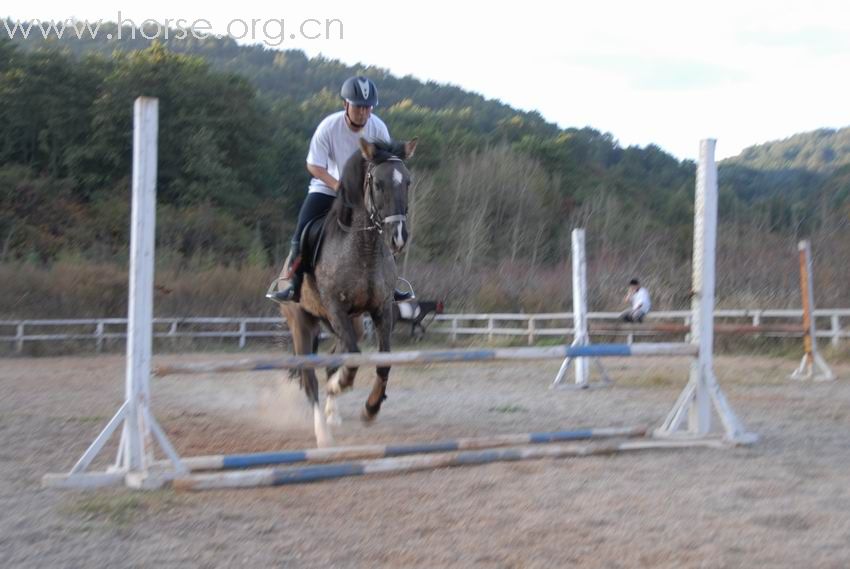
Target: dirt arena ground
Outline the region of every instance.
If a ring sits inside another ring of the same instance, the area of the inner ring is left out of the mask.
[[[386,568],[727,567],[850,568],[850,365],[834,366],[842,380],[828,384],[794,383],[785,379],[797,362],[787,359],[720,357],[716,370],[733,408],[762,441],[754,447],[728,450],[694,449],[614,456],[497,464],[393,476],[351,478],[295,487],[188,493],[167,490],[143,493],[120,489],[85,492],[41,489],[41,475],[69,469],[122,402],[124,362],[121,356],[0,359],[0,567],[291,567]],[[335,432],[338,444],[437,440],[463,436],[597,426],[654,425],[663,418],[686,381],[686,360],[608,360],[606,366],[619,383],[612,389],[553,393],[546,389],[559,364],[437,366],[394,369],[385,408],[376,424],[366,428],[357,419],[372,373],[360,375],[356,390],[340,400],[345,424]],[[278,372],[158,379],[153,382],[156,415],[183,455],[308,447],[313,437],[300,397]],[[164,356],[168,362],[229,358],[233,355]],[[114,444],[103,454],[114,459]]]

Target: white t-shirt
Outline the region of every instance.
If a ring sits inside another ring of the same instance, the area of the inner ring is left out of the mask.
[[[632,310],[635,310],[639,308],[645,313],[649,312],[651,308],[651,303],[649,294],[646,288],[641,287],[631,296],[631,302]]]
[[[359,139],[364,138],[369,141],[380,140],[390,141],[390,135],[384,122],[375,115],[371,115],[364,127],[356,132],[352,131],[346,123],[345,110],[327,116],[318,126],[312,138],[307,158],[307,163],[327,169],[329,174],[336,179],[340,179],[341,171],[347,161],[355,152],[359,152]],[[310,183],[308,193],[316,192],[336,197],[336,192],[320,180],[314,177]]]

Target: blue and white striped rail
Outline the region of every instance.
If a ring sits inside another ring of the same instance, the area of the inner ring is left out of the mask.
[[[181,490],[200,490],[271,486],[307,483],[362,475],[412,472],[441,468],[538,459],[575,457],[613,454],[623,452],[694,447],[722,448],[728,445],[719,440],[658,440],[647,439],[634,441],[551,445],[527,447],[520,447],[410,456],[299,467],[287,467],[193,474],[172,479],[172,487]]]
[[[263,466],[362,459],[388,458],[411,455],[502,447],[530,444],[538,444],[617,437],[640,437],[646,435],[647,429],[643,427],[626,427],[622,428],[596,428],[522,434],[511,434],[463,438],[436,442],[405,444],[366,445],[230,455],[217,455],[183,458],[181,463],[191,471],[223,470],[253,468]]]
[[[299,356],[290,356],[266,359],[248,358],[221,363],[217,362],[161,365],[156,367],[154,374],[160,376],[179,374],[196,374],[332,367],[390,366],[492,361],[558,359],[581,357],[640,357],[663,356],[697,356],[698,346],[686,343],[640,343],[636,344],[600,344],[581,346],[569,346],[487,349],[466,349],[422,351],[328,354]]]

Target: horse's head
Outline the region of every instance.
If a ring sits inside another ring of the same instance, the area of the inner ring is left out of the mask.
[[[407,142],[401,143],[368,142],[360,139],[361,153],[367,162],[364,184],[364,201],[372,222],[382,230],[387,244],[394,254],[401,253],[408,241],[408,193],[411,182],[411,175],[404,162],[413,156],[418,140],[415,138]]]

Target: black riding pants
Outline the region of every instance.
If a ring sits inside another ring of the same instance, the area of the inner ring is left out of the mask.
[[[301,235],[308,222],[315,218],[328,212],[332,206],[336,197],[320,193],[314,192],[308,194],[302,205],[299,213],[297,227],[291,241],[291,247],[296,253],[295,257],[300,251],[300,243]]]

